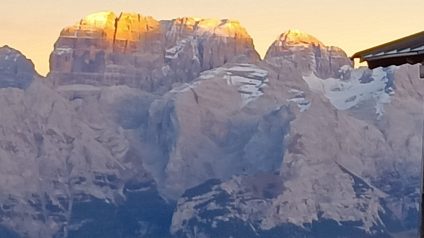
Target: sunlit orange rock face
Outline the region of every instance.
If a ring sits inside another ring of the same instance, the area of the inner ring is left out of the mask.
[[[112,12],[102,12],[87,16],[78,23],[73,26],[64,29],[55,45],[55,50],[51,57],[51,71],[58,71],[64,73],[78,72],[91,73],[100,73],[105,71],[106,65],[118,60],[110,55],[112,54],[133,53],[148,48],[146,42],[152,42],[153,38],[160,39],[160,31],[159,22],[150,17],[145,17],[138,14],[133,14],[123,13],[118,17]],[[153,50],[149,46],[149,51]]]
[[[143,49],[143,51],[152,50],[153,45],[150,44],[160,38],[160,23],[151,17],[144,17],[139,14],[133,13],[122,13],[116,23],[114,43],[114,48],[115,52],[124,53],[134,53],[139,49]]]
[[[132,87],[137,87],[151,91],[156,91],[160,88],[169,89],[173,83],[192,81],[202,71],[218,67],[228,62],[259,62],[259,56],[254,47],[252,39],[239,22],[229,20],[182,18],[166,21],[160,21],[134,13],[122,13],[118,16],[111,12],[102,12],[89,15],[73,26],[65,28],[61,33],[50,58],[50,70],[56,84],[83,83],[98,85],[110,85],[125,84]]]
[[[312,73],[322,78],[336,77],[338,75],[340,67],[347,65],[352,66],[352,63],[345,52],[341,49],[337,47],[324,45],[323,43],[313,36],[298,30],[289,30],[279,36],[277,40],[270,46],[266,54],[265,59],[268,62],[275,65],[292,64],[297,68],[305,75],[309,75]]]

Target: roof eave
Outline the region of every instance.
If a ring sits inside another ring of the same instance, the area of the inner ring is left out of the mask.
[[[404,37],[400,39],[399,39],[373,47],[356,53],[353,55],[352,55],[351,59],[360,58],[362,63],[363,60],[364,62],[363,56],[369,54],[369,53],[378,50],[376,49],[386,48],[392,45],[398,44],[405,41],[411,41],[416,38],[420,37],[424,39],[424,31],[423,31],[412,35]]]

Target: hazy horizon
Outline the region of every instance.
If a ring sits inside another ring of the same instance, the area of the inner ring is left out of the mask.
[[[83,17],[91,13],[102,11],[113,11],[118,14],[123,11],[135,12],[161,20],[173,19],[178,17],[191,16],[206,18],[227,18],[239,20],[254,40],[256,50],[263,56],[271,43],[282,33],[290,29],[298,29],[313,35],[327,45],[337,46],[345,50],[348,55],[369,47],[421,31],[422,27],[416,23],[424,21],[424,16],[419,12],[424,6],[424,1],[414,0],[406,0],[400,6],[399,1],[391,0],[379,0],[371,2],[364,0],[353,1],[339,0],[322,0],[318,5],[316,1],[306,0],[287,1],[265,0],[260,3],[252,0],[233,0],[229,1],[219,0],[188,0],[184,1],[170,0],[143,1],[139,0],[93,0],[89,2],[78,0],[65,0],[61,1],[49,0],[40,1],[4,0],[0,9],[0,19],[4,26],[0,30],[0,45],[8,45],[19,50],[34,62],[38,72],[44,75],[48,72],[49,64],[49,56],[62,28],[73,24]]]

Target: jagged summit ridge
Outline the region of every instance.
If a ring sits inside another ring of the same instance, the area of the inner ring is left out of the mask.
[[[91,14],[83,18],[77,25],[93,27],[104,28],[110,27],[114,27],[115,23],[115,22],[118,18],[115,14],[115,13],[110,11],[106,11],[104,12],[100,12]]]
[[[264,59],[269,63],[278,66],[286,64],[291,64],[300,70],[304,76],[308,76],[314,74],[321,78],[338,77],[340,68],[345,65],[352,66],[352,62],[344,51],[337,47],[331,46],[327,46],[312,35],[296,30],[290,30],[281,34],[271,45],[268,50]]]
[[[285,32],[279,36],[277,40],[279,45],[288,44],[306,44],[311,45],[322,46],[324,47],[325,45],[315,37],[309,34],[296,29],[292,29]]]
[[[184,17],[172,20],[173,23],[168,34],[175,34],[183,27],[187,28],[187,30],[193,31],[195,35],[199,36],[206,35],[214,35],[222,37],[232,37],[247,38],[251,38],[246,29],[241,25],[239,21],[234,20],[230,19],[208,19],[189,17]]]
[[[190,27],[199,35],[206,34],[214,34],[225,37],[233,37],[237,35],[243,37],[250,38],[250,37],[245,28],[241,25],[239,21],[231,19],[221,19],[207,18],[209,19],[190,17],[183,17],[172,20],[173,22]],[[120,27],[118,23],[122,21],[128,21],[132,23],[142,21],[142,19],[147,19],[155,21],[152,17],[144,17],[143,15],[136,13],[121,13],[118,17],[114,12],[108,11],[103,12],[97,12],[84,17],[74,26],[80,27],[99,28],[103,29],[114,28],[125,31],[130,31],[133,29],[127,29]]]

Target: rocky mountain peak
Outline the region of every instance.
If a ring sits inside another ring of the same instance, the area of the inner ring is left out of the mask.
[[[155,30],[159,31],[159,22],[151,17],[146,17],[136,13],[129,13],[123,12],[117,15],[114,12],[106,11],[91,14],[83,18],[78,22],[73,25],[62,30],[60,40],[55,44],[71,47],[75,40],[76,39],[85,39],[89,41],[101,41],[100,46],[109,50],[126,53],[135,51],[135,43],[140,41],[147,33]]]
[[[7,45],[3,45],[5,46],[0,47],[0,52],[2,52],[14,50],[14,49]]]
[[[123,84],[132,87],[141,88],[147,91],[163,92],[170,89],[172,84],[192,81],[203,71],[215,68],[231,62],[253,63],[259,61],[259,56],[254,47],[252,39],[239,22],[232,20],[202,19],[187,17],[161,21],[135,13],[121,13],[118,17],[112,12],[102,12],[89,15],[74,25],[64,29],[56,43],[50,59],[51,74],[54,79],[56,85],[70,84],[75,83],[106,86]]]
[[[325,47],[323,43],[313,36],[307,33],[303,32],[299,30],[288,30],[288,31],[280,35],[277,41],[280,45],[298,45],[300,44],[313,45]]]
[[[33,62],[25,57],[22,53],[6,45],[0,48],[0,88],[10,87],[25,88],[30,84],[36,74]]]
[[[327,46],[315,37],[309,34],[296,30],[289,30],[278,37],[269,48],[264,59],[269,63],[278,66],[286,64],[291,64],[297,68],[306,76],[314,74],[322,78],[339,77],[339,71],[341,67],[345,65],[352,66],[352,62],[344,51],[337,47],[331,46]]]
[[[178,32],[178,29],[184,28],[186,30],[192,31],[195,35],[200,36],[214,36],[236,38],[246,38],[251,39],[250,35],[248,34],[246,29],[241,25],[239,21],[234,20],[230,19],[207,19],[191,17],[185,17],[172,20],[170,31],[169,34],[174,34]]]
[[[7,45],[3,45],[5,46],[0,47],[0,61],[11,61],[15,62],[21,57],[25,57],[21,52]]]
[[[106,12],[100,12],[91,14],[83,18],[77,25],[82,26],[94,27],[99,28],[113,28],[115,24],[117,17],[114,12],[108,11],[104,11]]]

